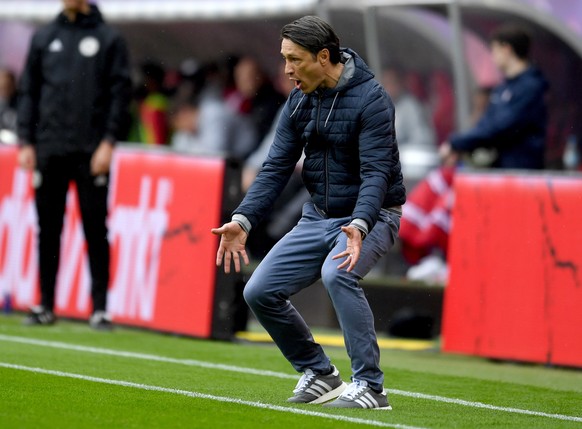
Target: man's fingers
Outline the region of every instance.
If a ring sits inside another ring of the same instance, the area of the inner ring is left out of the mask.
[[[211,233],[215,235],[222,235],[225,231],[224,227],[219,227],[221,228],[215,228],[211,229]]]
[[[224,249],[220,249],[217,253],[217,257],[216,262],[217,266],[220,266],[224,260],[224,273],[229,274],[231,270],[231,263],[235,264],[234,265],[235,272],[239,273],[241,271],[241,267],[240,256],[242,255],[245,265],[249,265],[249,260],[248,256],[245,251],[240,252],[232,251],[224,251]]]
[[[238,273],[239,273],[241,268],[240,265],[240,257],[238,253],[236,252],[232,252],[232,257],[234,261],[235,272]]]
[[[231,273],[230,272],[231,261],[232,257],[230,252],[226,251],[224,257],[224,272],[227,274]]]
[[[224,254],[224,249],[221,247],[220,246],[217,252],[216,265],[219,266],[221,265],[223,260]]]
[[[353,253],[348,253],[348,250],[341,253],[332,257],[332,259],[337,259],[345,257],[345,260],[338,265],[337,269],[342,269],[346,267],[348,272],[352,271],[356,264],[359,258],[359,252],[354,251]]]
[[[349,272],[351,272],[355,267],[357,262],[357,258],[353,257],[349,259],[350,263],[346,271]]]
[[[241,264],[240,259],[242,255],[242,257],[244,264],[248,266],[250,262],[247,254],[245,250],[242,250],[238,252],[232,252],[232,257],[234,261],[235,272],[239,273],[241,270]]]
[[[244,237],[241,238],[242,230],[238,225],[233,222],[222,225],[220,228],[212,228],[211,233],[215,235],[221,236],[219,247],[217,253],[216,263],[218,267],[222,263],[224,263],[224,272],[227,274],[231,272],[231,263],[233,263],[235,271],[240,273],[241,269],[241,255],[245,264],[249,265],[249,259],[244,248]]]
[[[333,260],[340,259],[344,257],[348,257],[353,253],[351,249],[347,249],[337,254],[332,257]]]
[[[352,259],[350,257],[346,258],[340,265],[336,268],[341,269],[345,267],[350,263],[350,259]]]
[[[248,256],[245,250],[241,251],[241,253],[244,262],[247,267],[250,263],[249,257]]]

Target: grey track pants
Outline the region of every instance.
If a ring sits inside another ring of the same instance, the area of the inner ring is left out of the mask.
[[[309,368],[317,372],[324,372],[330,369],[330,361],[320,345],[316,343],[305,321],[289,301],[289,297],[311,285],[320,278],[330,297],[343,333],[347,351],[352,363],[352,379],[366,380],[373,389],[383,388],[384,377],[379,365],[379,353],[372,312],[359,282],[394,243],[400,226],[400,220],[398,214],[383,210],[377,223],[364,240],[360,257],[353,271],[349,273],[344,269],[336,269],[343,260],[331,260],[333,256],[345,250],[347,237],[339,228],[350,223],[350,218],[327,218],[317,211],[312,203],[305,203],[302,217],[296,226],[275,245],[255,270],[244,290],[244,297],[257,319],[268,332],[283,354],[297,371],[302,372]]]

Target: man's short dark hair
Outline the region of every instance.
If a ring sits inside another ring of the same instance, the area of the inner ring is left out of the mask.
[[[315,56],[323,49],[328,49],[330,54],[330,60],[332,64],[337,64],[340,60],[340,49],[339,38],[333,29],[327,22],[316,16],[305,16],[282,27],[281,34],[282,39],[288,39],[294,43],[301,46],[310,52]]]
[[[500,43],[509,45],[517,56],[518,57],[523,60],[528,59],[531,41],[531,37],[527,30],[515,24],[508,24],[499,28],[492,33],[490,40]]]

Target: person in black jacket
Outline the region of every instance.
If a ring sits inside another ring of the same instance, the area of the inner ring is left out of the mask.
[[[401,206],[406,200],[394,127],[394,107],[388,95],[359,56],[351,49],[340,49],[338,37],[329,24],[317,17],[307,16],[282,27],[281,53],[286,63],[285,72],[295,84],[282,111],[271,149],[257,177],[229,222],[211,232],[221,236],[216,262],[228,273],[233,262],[236,271],[240,271],[242,261],[250,263],[245,248],[248,234],[270,210],[289,179],[304,151],[303,180],[312,200],[304,205],[299,223],[273,247],[253,273],[244,290],[244,297],[257,318],[295,369],[303,373],[289,401],[293,403],[327,403],[326,406],[348,408],[390,408],[383,385],[384,376],[379,366],[379,349],[374,328],[373,315],[359,282],[394,243],[399,229]],[[309,286],[320,278],[334,305],[352,364],[352,383],[347,387],[319,344],[315,342],[309,329],[289,300],[290,296]]]
[[[440,156],[450,164],[462,153],[470,153],[479,148],[489,148],[496,156],[490,166],[494,168],[515,169],[543,169],[545,165],[545,157],[547,126],[547,114],[546,95],[549,88],[548,82],[539,69],[530,63],[529,56],[531,38],[527,31],[519,26],[509,23],[496,29],[491,36],[491,51],[493,60],[505,79],[492,90],[486,110],[475,126],[466,131],[453,134],[440,147]]]
[[[87,241],[91,275],[93,310],[89,325],[98,329],[111,329],[111,320],[106,311],[110,256],[106,225],[109,170],[115,142],[125,137],[128,125],[131,86],[128,54],[125,42],[117,31],[106,25],[98,8],[84,0],[63,0],[64,9],[55,20],[37,31],[32,39],[24,71],[21,77],[18,109],[19,163],[25,169],[34,170],[33,181],[39,228],[38,244],[41,304],[32,308],[24,323],[46,325],[55,323],[54,306],[55,286],[60,254],[60,237],[63,224],[66,196],[70,181],[74,181],[77,189],[85,236]]]

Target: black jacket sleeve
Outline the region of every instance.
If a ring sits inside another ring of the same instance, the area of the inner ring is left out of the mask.
[[[23,72],[20,79],[17,113],[17,133],[21,144],[35,144],[36,124],[38,123],[39,113],[40,94],[42,82],[42,71],[41,67],[42,49],[39,45],[39,40],[38,36],[34,36],[31,41],[29,51]]]

